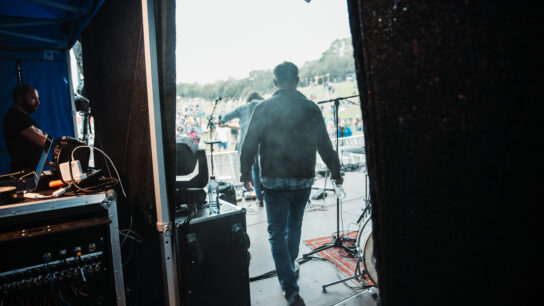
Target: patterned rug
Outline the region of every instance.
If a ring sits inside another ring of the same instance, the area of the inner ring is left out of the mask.
[[[331,247],[317,253],[316,254],[334,264],[341,273],[348,277],[354,276],[357,262],[356,256],[343,248],[335,247]],[[306,240],[304,242],[309,248],[313,250],[325,244],[333,243],[334,236],[323,237]],[[343,245],[349,248],[354,247],[356,242],[357,232],[354,231],[342,236],[346,238],[343,241]],[[361,283],[358,279],[351,279],[358,286],[372,286],[374,285],[366,273],[362,276],[365,284]],[[360,266],[361,271],[364,271],[364,263],[361,261]]]

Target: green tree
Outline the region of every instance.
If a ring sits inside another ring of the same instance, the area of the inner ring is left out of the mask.
[[[214,83],[202,85],[198,83],[177,83],[177,94],[182,97],[201,97],[207,99],[214,99],[218,97],[231,98],[229,99],[245,98],[251,91],[256,91],[262,94],[274,90],[272,69],[266,70],[254,70],[250,72],[248,77],[238,80],[231,78],[225,80],[221,80]],[[316,77],[328,75],[326,80],[333,81],[336,79],[344,79],[347,75],[355,72],[352,42],[350,38],[344,38],[333,41],[328,49],[324,51],[319,59],[305,62],[300,68],[299,75],[301,86],[306,86],[317,79]]]

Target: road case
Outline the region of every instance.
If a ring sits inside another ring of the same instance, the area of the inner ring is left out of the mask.
[[[38,301],[42,302],[54,299],[55,303],[77,305],[101,304],[106,305],[126,305],[120,244],[115,191],[111,190],[106,192],[77,196],[66,196],[53,199],[35,200],[26,200],[20,203],[0,206],[0,289],[3,305],[14,304],[16,300],[18,305],[35,305]]]

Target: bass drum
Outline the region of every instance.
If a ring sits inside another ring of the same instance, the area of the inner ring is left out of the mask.
[[[360,254],[363,260],[365,270],[369,277],[375,285],[378,285],[378,277],[376,269],[376,261],[373,252],[373,244],[372,225],[372,221],[369,219],[367,223],[364,219],[360,221],[360,226],[356,241],[357,246],[357,250],[363,254]]]
[[[367,239],[365,245],[364,244],[363,256],[363,260],[366,272],[367,272],[369,277],[375,285],[378,285],[378,277],[376,269],[376,261],[373,252],[373,237],[371,234]]]

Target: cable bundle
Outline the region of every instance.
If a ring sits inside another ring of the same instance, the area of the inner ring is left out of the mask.
[[[76,188],[78,191],[86,193],[95,193],[101,191],[110,189],[114,187],[119,183],[124,196],[127,197],[127,196],[123,187],[120,176],[115,166],[107,154],[101,150],[95,147],[87,145],[81,145],[74,148],[71,153],[69,163],[71,164],[74,159],[74,152],[79,149],[84,148],[88,148],[91,150],[95,150],[101,153],[112,166],[116,174],[117,178],[111,177],[111,172],[109,178],[105,178],[103,177],[99,178],[100,182],[92,186],[84,187],[80,186],[76,181],[73,176],[72,166],[69,166],[71,182],[69,183],[63,180],[62,175],[59,175],[61,181],[66,185],[70,185]],[[60,153],[57,156],[56,162],[58,166]],[[108,168],[108,172],[110,172],[109,167]],[[105,164],[108,166],[108,163]]]

